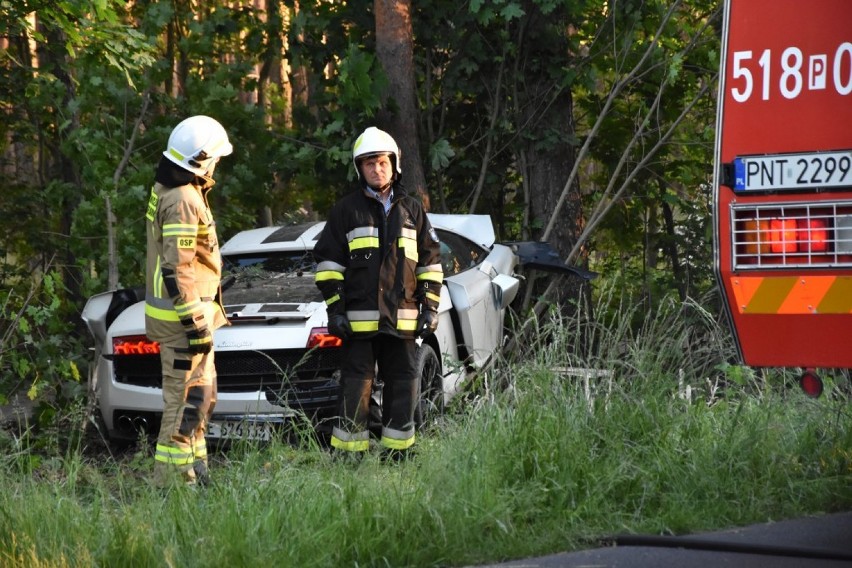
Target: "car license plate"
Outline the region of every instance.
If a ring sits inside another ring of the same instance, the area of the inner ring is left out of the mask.
[[[235,440],[254,440],[267,441],[272,438],[273,428],[279,421],[264,419],[261,420],[244,418],[240,419],[218,419],[214,418],[208,426],[207,436],[213,438]]]
[[[802,153],[739,157],[734,160],[734,191],[765,191],[838,188],[852,186],[852,151],[843,151]]]

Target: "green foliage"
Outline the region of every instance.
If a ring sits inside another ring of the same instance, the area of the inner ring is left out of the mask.
[[[86,351],[69,318],[69,311],[62,301],[61,279],[56,271],[51,271],[36,279],[27,289],[27,281],[0,291],[0,403],[6,404],[14,394],[29,399],[36,410],[34,416],[38,425],[46,426],[52,423],[58,411],[67,411],[70,404],[84,396],[87,385],[86,377],[87,363],[83,358]]]
[[[95,213],[109,195],[118,221],[121,281],[127,284],[139,281],[134,252],[141,245],[139,197],[150,187],[153,166],[176,119],[194,113],[208,113],[226,124],[238,150],[220,166],[220,185],[212,195],[223,239],[251,224],[264,207],[273,208],[273,218],[291,217],[294,208],[321,213],[348,188],[353,176],[348,154],[352,139],[379,111],[387,81],[373,55],[374,35],[371,11],[341,3],[309,2],[286,14],[212,5],[193,11],[187,3],[140,2],[129,6],[104,2],[44,9],[38,17],[67,35],[67,44],[45,46],[67,56],[75,88],[69,101],[65,82],[46,68],[26,79],[27,99],[7,95],[12,108],[29,108],[40,123],[38,131],[52,134],[62,142],[62,153],[75,163],[83,187],[69,187],[62,198],[76,204],[72,252],[93,262],[97,280],[84,286],[91,290],[104,286],[106,251],[102,238],[106,214]],[[469,189],[475,186],[482,168],[483,144],[490,138],[494,152],[488,159],[484,202],[501,227],[518,229],[500,238],[520,237],[524,192],[518,190],[517,139],[534,136],[539,149],[582,140],[557,123],[546,129],[519,128],[521,106],[539,103],[523,99],[528,77],[552,81],[554,88],[575,90],[575,105],[592,116],[608,83],[642,52],[663,10],[664,3],[619,3],[608,13],[579,0],[472,2],[463,11],[447,0],[431,0],[415,5],[416,60],[424,115],[419,119],[429,186],[440,195],[438,208],[463,212]],[[708,9],[696,5],[680,9],[660,42],[650,67],[607,123],[594,158],[608,164],[630,134],[631,118],[663,77],[669,88],[664,118],[669,119],[680,107],[673,101],[686,95],[716,51],[687,50],[688,32],[701,23]],[[307,98],[294,98],[292,109],[273,85],[269,90],[265,107],[238,102],[242,92],[253,92],[259,84],[258,66],[265,68],[285,45],[290,70],[305,70]],[[679,158],[677,169],[652,174],[658,178],[679,180],[675,216],[682,220],[678,208],[692,202],[696,163],[708,164],[706,151]],[[630,246],[644,234],[637,216],[613,216],[603,227],[614,234],[631,235]],[[116,183],[113,179],[147,95],[152,98],[127,166]],[[522,52],[525,28],[540,15],[553,21],[532,51]],[[26,10],[13,1],[11,25],[35,34],[25,19]],[[175,96],[168,94],[177,72],[185,76],[187,89]],[[14,128],[23,135],[35,135],[31,120],[21,115]],[[178,53],[166,53],[164,28],[177,37]],[[683,251],[694,245],[675,234],[669,237]],[[594,179],[582,182],[591,200],[596,195]],[[606,249],[611,243],[604,233],[593,246]],[[567,40],[568,52],[546,48]],[[652,207],[654,195],[632,207]],[[283,113],[292,113],[292,123],[282,122]],[[500,111],[495,123],[490,120],[495,105]],[[608,44],[622,45],[623,51],[613,51]],[[533,218],[529,228],[545,221]],[[83,34],[74,24],[84,23]]]
[[[437,171],[447,168],[451,160],[456,154],[446,139],[441,139],[437,141],[430,147],[429,152],[430,162],[432,170]]]
[[[74,323],[86,297],[108,286],[108,224],[112,214],[119,285],[135,286],[143,280],[144,209],[155,168],[173,125],[196,112],[211,115],[224,124],[236,150],[217,168],[217,186],[210,195],[221,241],[256,224],[267,209],[275,222],[322,215],[354,180],[350,151],[353,138],[384,111],[388,78],[374,55],[376,29],[372,11],[359,4],[311,0],[294,9],[272,3],[269,12],[218,3],[97,1],[37,6],[38,27],[27,18],[34,10],[26,1],[6,0],[0,28],[11,41],[0,57],[0,102],[8,112],[0,130],[0,147],[12,172],[0,193],[0,248],[11,262],[0,266],[4,284],[35,267],[63,266],[60,302]],[[640,125],[645,130],[635,148],[649,148],[711,76],[717,60],[718,40],[711,28],[698,32],[713,16],[716,3],[703,0],[680,5],[659,38],[652,38],[670,2],[611,2],[607,11],[598,3],[576,0],[471,2],[462,7],[448,0],[425,0],[413,4],[417,96],[422,108],[417,120],[427,181],[435,211],[466,212],[473,188],[482,183],[479,211],[492,215],[503,241],[541,234],[549,219],[530,214],[530,195],[554,194],[560,187],[528,187],[530,172],[550,168],[584,142],[609,90],[651,45],[649,62],[618,98],[595,141],[579,187],[589,213],[610,179],[626,182],[626,171],[616,172],[617,161]],[[699,297],[712,286],[707,206],[713,105],[706,96],[655,159],[644,165],[587,244],[593,268],[621,281],[631,299],[651,308],[672,296]],[[660,87],[664,90],[653,124],[644,118]],[[290,71],[285,83],[270,80],[276,69]],[[33,66],[30,38],[38,45],[39,67]],[[554,107],[564,112],[557,121],[545,112]],[[631,164],[642,159],[638,150],[626,157]],[[601,306],[602,315],[616,307]]]
[[[375,114],[381,107],[382,94],[388,85],[385,77],[380,71],[380,66],[375,57],[371,54],[365,52],[355,45],[351,45],[341,60],[339,66],[339,93],[340,113],[343,117],[349,108],[361,108],[369,115]]]
[[[601,125],[601,131],[591,149],[593,160],[600,165],[581,185],[592,190],[585,199],[590,206],[600,200],[608,183],[627,184],[592,240],[591,247],[601,253],[592,259],[594,269],[622,276],[636,298],[662,298],[668,290],[677,290],[681,297],[700,296],[713,287],[709,232],[710,191],[713,139],[715,104],[709,89],[653,160],[634,173],[631,169],[661,137],[703,87],[716,79],[718,39],[711,24],[720,18],[718,2],[695,2],[678,6],[659,37],[655,36],[667,6],[663,3],[620,3],[606,16],[607,25],[594,24],[584,33],[602,31],[602,35],[596,36],[591,57],[596,67],[595,79],[606,87],[592,90],[575,99],[589,122],[597,119],[609,88],[649,50],[648,60],[638,76],[628,84]],[[648,111],[656,104],[651,123],[644,121]],[[623,158],[630,166],[619,171],[618,164]],[[631,140],[635,140],[633,150],[625,154]],[[660,103],[654,103],[658,93],[662,93]],[[610,54],[612,44],[621,46]]]

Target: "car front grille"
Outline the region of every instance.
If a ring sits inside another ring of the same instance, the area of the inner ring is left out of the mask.
[[[339,385],[336,372],[340,365],[340,348],[326,348],[309,351],[302,349],[287,349],[262,351],[227,351],[215,353],[218,392],[264,392],[272,403],[286,402],[287,406],[308,409],[332,406],[337,402]],[[162,378],[159,354],[147,355],[125,355],[113,357],[115,380],[119,383],[140,386],[162,388]]]

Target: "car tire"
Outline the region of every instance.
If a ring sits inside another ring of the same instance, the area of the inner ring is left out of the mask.
[[[417,350],[415,357],[415,367],[419,383],[419,394],[414,416],[416,428],[422,429],[444,412],[444,396],[440,361],[434,349],[424,342]]]

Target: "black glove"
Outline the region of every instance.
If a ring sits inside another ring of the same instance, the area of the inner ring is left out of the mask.
[[[186,331],[186,335],[189,343],[189,352],[199,354],[206,354],[211,352],[213,347],[213,338],[207,327],[197,330]]]
[[[415,331],[415,336],[418,338],[423,338],[435,332],[438,325],[438,316],[437,312],[430,309],[426,309],[424,308],[418,317],[417,324]]]
[[[345,314],[340,313],[329,316],[328,329],[329,333],[341,339],[346,340],[353,334],[352,329],[349,321]]]

